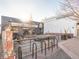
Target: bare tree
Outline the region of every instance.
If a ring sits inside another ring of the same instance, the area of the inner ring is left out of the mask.
[[[64,2],[59,2],[62,4],[61,7],[61,8],[64,12],[65,13],[72,13],[74,15],[71,17],[70,18],[77,20],[79,19],[79,11],[78,0],[64,0]]]

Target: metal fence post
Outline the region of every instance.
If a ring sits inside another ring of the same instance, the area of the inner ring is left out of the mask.
[[[37,59],[37,45],[38,44],[34,43],[32,45],[32,57],[33,59],[35,55],[35,59]],[[35,52],[34,50],[35,47]]]
[[[50,41],[48,37],[48,51],[50,48],[49,46],[50,42],[49,44]]]
[[[43,42],[41,40],[41,53],[43,53]]]
[[[31,51],[31,39],[30,41],[30,53]]]
[[[18,48],[18,59],[22,59],[22,50],[20,46]]]
[[[51,49],[53,53],[53,43],[51,39]]]
[[[58,49],[58,39],[56,37],[56,46]]]
[[[46,49],[46,43],[47,42],[43,41],[45,46],[44,50],[45,48],[45,57],[47,52]]]
[[[55,39],[53,39],[53,45],[55,48]]]

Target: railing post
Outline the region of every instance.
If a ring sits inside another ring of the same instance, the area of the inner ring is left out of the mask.
[[[50,42],[49,44],[50,41],[48,37],[48,51],[50,48],[49,46]]]
[[[47,42],[43,41],[45,46],[44,50],[45,48],[45,57],[47,52],[46,49],[46,43]]]
[[[31,39],[30,41],[30,53],[31,51]]]
[[[43,42],[41,40],[41,53],[43,53]]]
[[[51,49],[53,53],[53,43],[51,39]]]
[[[33,42],[32,49],[32,59],[34,56],[34,44]]]
[[[18,48],[18,59],[22,59],[22,50],[20,46]]]
[[[56,46],[58,49],[58,39],[56,37]]]
[[[35,55],[35,59],[37,59],[37,47],[36,43],[33,43],[32,46],[32,57],[33,59]],[[35,47],[35,52],[34,50]]]
[[[53,45],[55,48],[55,37],[53,40]]]

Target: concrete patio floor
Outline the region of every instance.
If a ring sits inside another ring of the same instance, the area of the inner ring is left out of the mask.
[[[69,39],[59,43],[59,47],[68,55],[73,59],[79,59],[79,39],[77,38],[71,38],[73,39]]]

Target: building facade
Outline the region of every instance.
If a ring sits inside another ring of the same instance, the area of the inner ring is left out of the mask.
[[[72,34],[75,36],[77,36],[76,22],[76,21],[73,20],[68,18],[68,17],[63,18],[65,17],[50,17],[52,18],[48,18],[44,20],[44,31],[45,35],[47,33],[52,33],[63,34],[67,33]]]
[[[6,16],[1,16],[1,31],[4,30],[4,27],[9,24],[11,23],[9,22],[12,22],[21,23],[20,19],[12,17]]]
[[[27,34],[26,35],[34,34],[39,35],[39,34],[43,34],[44,30],[44,24],[41,22],[32,21],[28,22],[21,22],[20,19],[15,18],[6,16],[2,16],[1,19],[1,31],[5,30],[5,26],[6,27],[9,25],[11,25],[12,29],[12,31],[17,32],[20,34],[25,34],[23,35]]]

